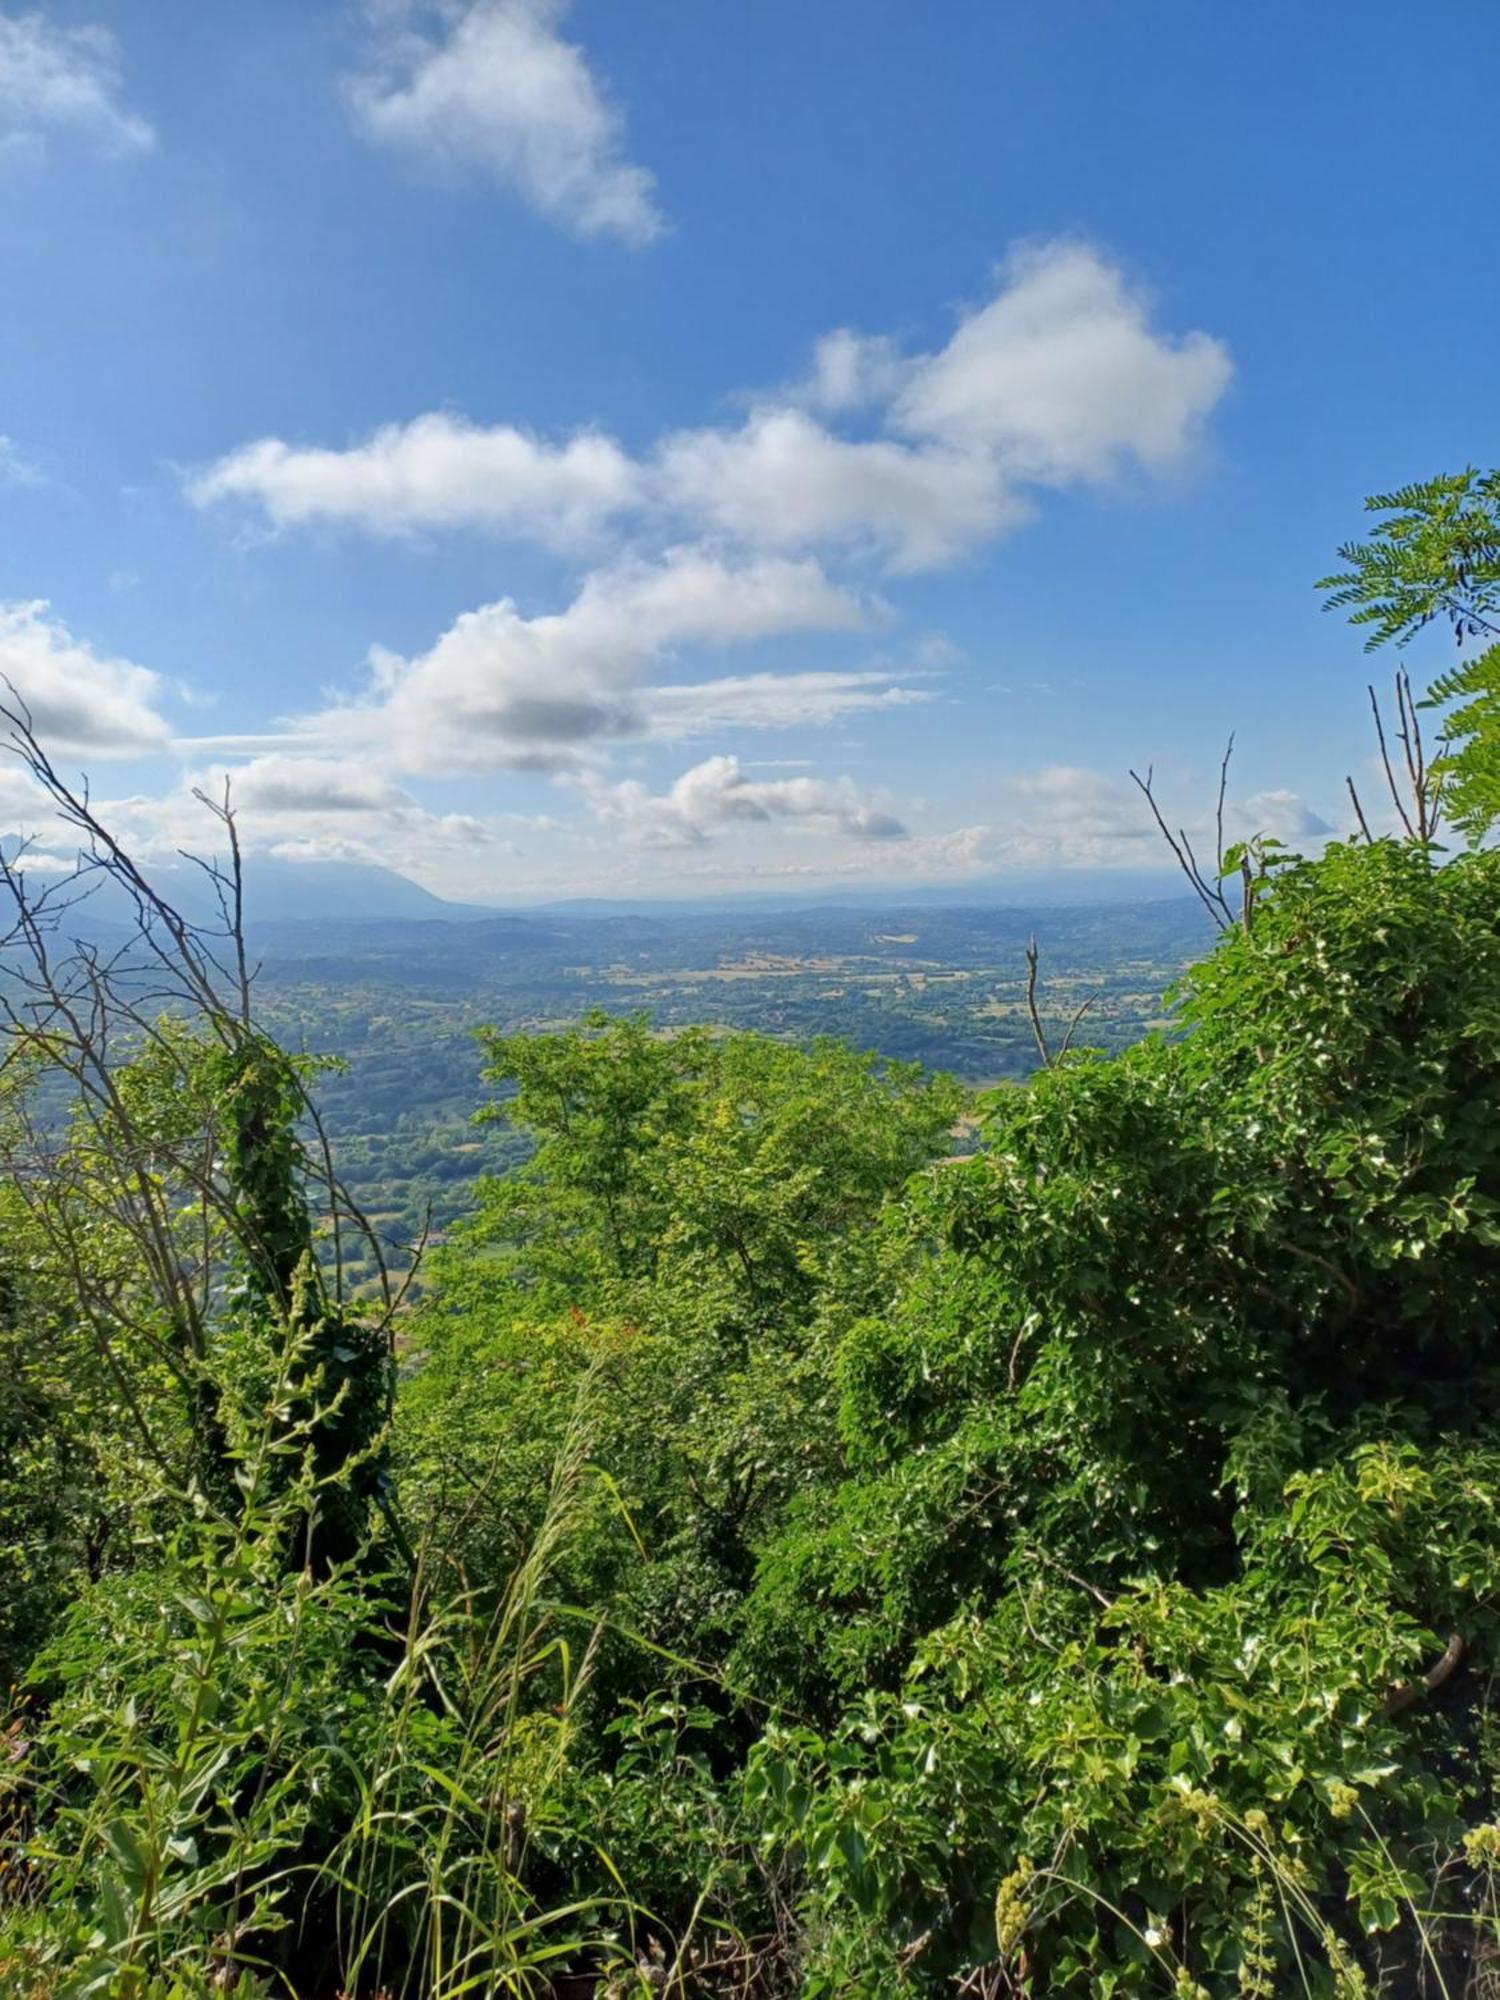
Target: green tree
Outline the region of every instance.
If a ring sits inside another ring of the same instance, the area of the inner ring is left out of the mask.
[[[1365,649],[1406,645],[1433,623],[1446,622],[1460,648],[1479,642],[1482,649],[1435,678],[1424,705],[1442,710],[1441,753],[1430,774],[1449,820],[1475,846],[1486,838],[1500,818],[1500,642],[1500,621],[1500,470],[1481,474],[1470,467],[1461,474],[1441,476],[1367,499],[1366,510],[1382,516],[1368,541],[1350,541],[1338,550],[1346,569],[1322,580],[1318,587],[1329,592],[1325,608],[1345,610],[1354,625],[1371,628]],[[1403,741],[1415,734],[1415,712],[1402,716]]]
[[[875,1279],[876,1223],[918,1166],[947,1153],[963,1098],[952,1082],[821,1042],[808,1050],[754,1035],[654,1035],[645,1021],[594,1016],[574,1031],[539,1037],[485,1037],[488,1081],[517,1088],[495,1108],[534,1139],[532,1158],[514,1175],[482,1185],[477,1215],[434,1260],[434,1286],[410,1328],[423,1362],[403,1393],[397,1437],[410,1504],[460,1521],[469,1575],[497,1586],[522,1549],[546,1490],[547,1467],[585,1379],[598,1412],[597,1454],[636,1529],[607,1498],[566,1560],[586,1601],[607,1603],[613,1591],[658,1642],[698,1657],[721,1655],[760,1542],[792,1493],[827,1470],[835,1444],[830,1342]]]

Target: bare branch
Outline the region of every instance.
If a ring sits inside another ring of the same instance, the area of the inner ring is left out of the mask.
[[[1133,768],[1128,773],[1146,800],[1157,826],[1183,873],[1215,924],[1222,930],[1233,929],[1235,918],[1218,884],[1209,885],[1201,873],[1183,835],[1174,836],[1159,807],[1153,788],[1154,768],[1149,765],[1144,779]]]
[[[1234,749],[1235,737],[1232,731],[1227,742],[1221,763],[1215,818],[1217,879],[1222,882],[1225,870],[1224,820],[1229,768]]]
[[[1373,840],[1352,776],[1346,774],[1346,784],[1356,817],[1359,829],[1368,844],[1373,844]]]
[[[1037,1004],[1037,990],[1039,955],[1035,934],[1030,937],[1026,950],[1027,973],[1026,994],[1027,1005],[1034,1037],[1043,1068],[1050,1067],[1052,1059]]]
[[[1416,834],[1396,781],[1388,749],[1379,701],[1373,683],[1367,687],[1380,753],[1390,795],[1396,810],[1409,838],[1416,839]]]
[[[1058,1059],[1066,1055],[1072,1045],[1076,1031],[1093,1002],[1096,996],[1090,994],[1084,998],[1075,1011],[1071,1019],[1058,1052]]]

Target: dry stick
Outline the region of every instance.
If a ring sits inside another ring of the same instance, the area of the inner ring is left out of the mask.
[[[227,1012],[205,969],[204,955],[191,926],[147,881],[125,850],[92,811],[87,781],[77,793],[60,776],[34,733],[31,711],[8,678],[2,678],[11,702],[0,701],[0,717],[12,726],[9,747],[48,794],[61,820],[86,835],[90,849],[82,864],[87,871],[97,870],[117,882],[136,904],[138,935],[159,962],[184,983],[220,1034]],[[165,927],[175,950],[166,951],[156,937],[155,924]]]
[[[1027,971],[1026,998],[1032,1029],[1043,1067],[1050,1067],[1052,1060],[1038,1008],[1036,996],[1039,954],[1035,934],[1030,937],[1026,950]]]
[[[1373,839],[1357,792],[1351,775],[1346,775],[1346,784],[1353,806],[1359,829],[1368,844],[1373,845]]]
[[[248,1026],[251,1020],[250,1001],[251,977],[247,962],[244,927],[243,864],[236,817],[232,807],[230,778],[226,774],[222,805],[214,801],[196,787],[193,793],[224,826],[230,844],[231,860],[229,887],[232,900],[232,912],[228,918],[230,934],[236,950],[236,974],[242,1024]]]
[[[1223,833],[1228,774],[1236,737],[1231,731],[1221,763],[1216,809],[1216,853],[1219,881],[1223,879],[1225,850]]]
[[[1413,698],[1409,674],[1403,669],[1399,676],[1401,698],[1405,713],[1403,742],[1410,738],[1408,765],[1412,770],[1414,791],[1418,807],[1423,843],[1435,842],[1441,820],[1442,776],[1435,781],[1432,768],[1427,761],[1420,723],[1419,706]]]
[[[1075,1033],[1084,1016],[1093,1003],[1095,996],[1091,995],[1085,997],[1073,1014],[1058,1052],[1058,1059],[1067,1054],[1073,1042]]]
[[[228,785],[222,804],[195,790],[195,795],[223,825],[230,845],[231,864],[228,872],[189,855],[213,880],[235,955],[236,1009],[230,1009],[214,988],[206,968],[217,963],[201,946],[194,930],[146,881],[129,857],[91,812],[86,794],[76,796],[55,771],[32,731],[30,710],[12,689],[16,710],[0,702],[0,715],[12,723],[12,747],[49,791],[63,819],[85,833],[96,851],[91,864],[121,883],[136,905],[141,935],[157,959],[177,979],[185,974],[189,992],[223,1037],[223,1024],[236,1011],[241,1027],[251,1024],[251,974],[244,935],[243,858]],[[392,1306],[389,1270],[374,1229],[343,1183],[333,1174],[326,1133],[317,1129],[338,1237],[339,1210],[373,1248],[388,1314]],[[153,916],[165,926],[177,949],[175,957],[163,952],[150,932]],[[342,1248],[335,1242],[336,1288],[342,1290]],[[150,1028],[135,1009],[124,1007],[127,1016],[146,1033]],[[305,1108],[312,1109],[305,1089],[300,1091]],[[181,999],[181,987],[164,997]]]
[[[1375,725],[1382,762],[1389,790],[1398,814],[1409,838],[1415,839],[1416,835],[1396,781],[1388,750],[1379,702],[1373,684],[1368,684],[1367,689]]]
[[[37,989],[43,994],[50,1014],[62,1018],[77,1054],[72,1058],[43,1027],[50,1053],[86,1094],[96,1132],[108,1117],[122,1133],[132,1134],[136,1129],[107,1064],[103,1039],[85,1027],[68,992],[53,977],[45,944],[21,879],[1,860],[0,877],[16,899],[19,926],[38,968]],[[141,1224],[137,1239],[170,1317],[179,1330],[186,1351],[198,1360],[204,1351],[204,1335],[191,1294],[178,1282],[180,1274],[170,1246],[170,1223],[149,1174],[143,1148],[132,1144],[125,1168],[139,1195]]]
[[[1399,728],[1398,733],[1417,819],[1418,836],[1425,845],[1429,835],[1426,798],[1425,766],[1419,726],[1411,699],[1409,675],[1400,667],[1393,676]]]
[[[1152,785],[1153,767],[1149,766],[1145,779],[1132,769],[1129,775],[1147,801],[1158,828],[1173,854],[1181,870],[1219,929],[1226,930],[1233,928],[1233,920],[1227,902],[1220,891],[1210,889],[1167,824],[1155,799]]]
[[[1398,668],[1394,677],[1394,684],[1400,728],[1399,733],[1408,775],[1415,797],[1420,800],[1423,772],[1422,750],[1419,726],[1411,700],[1409,675],[1404,668]]]

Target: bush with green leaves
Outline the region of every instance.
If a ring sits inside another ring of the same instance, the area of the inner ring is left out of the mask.
[[[932,1992],[984,1964],[1046,1992],[1283,1990],[1420,1991],[1475,1940],[1463,1843],[1494,1817],[1486,1680],[1495,1666],[1497,1460],[1490,1445],[1500,1389],[1500,855],[1469,854],[1438,870],[1418,847],[1383,841],[1280,867],[1256,909],[1183,984],[1180,1039],[1144,1045],[1113,1062],[1074,1057],[993,1103],[976,1158],[923,1176],[892,1223],[900,1244],[890,1309],[853,1325],[837,1351],[846,1478],[799,1503],[762,1555],[736,1667],[817,1725],[773,1732],[752,1767],[771,1824],[806,1857],[809,1929],[827,1942],[814,1992]],[[996,1943],[994,1897],[1008,1880],[1014,1905]],[[1429,1700],[1421,1677],[1460,1646]]]

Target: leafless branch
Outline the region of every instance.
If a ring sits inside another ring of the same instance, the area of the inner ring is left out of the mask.
[[[1231,731],[1221,762],[1215,819],[1217,878],[1222,883],[1225,871],[1224,819],[1229,768],[1233,753],[1235,738]]]
[[[1359,828],[1367,844],[1373,844],[1372,836],[1352,776],[1346,775],[1346,784]]]
[[[1026,951],[1027,974],[1026,995],[1028,1011],[1034,1037],[1043,1068],[1050,1067],[1052,1059],[1037,1004],[1037,992],[1039,957],[1037,941],[1034,934],[1028,940]]]
[[[1192,854],[1185,833],[1174,835],[1161,811],[1154,792],[1154,768],[1149,765],[1144,778],[1132,768],[1129,775],[1146,800],[1157,826],[1188,882],[1219,929],[1234,929],[1236,918],[1218,883],[1210,884],[1202,874]]]
[[[1396,810],[1409,838],[1416,838],[1415,831],[1395,776],[1389,753],[1379,699],[1372,683],[1367,688],[1380,754],[1389,792]]]

